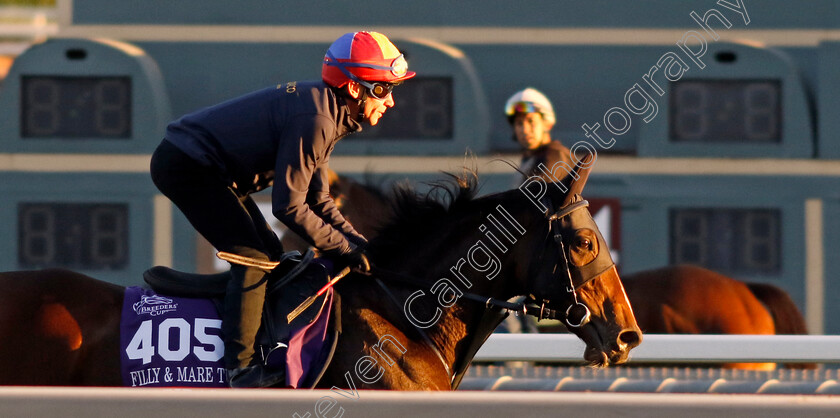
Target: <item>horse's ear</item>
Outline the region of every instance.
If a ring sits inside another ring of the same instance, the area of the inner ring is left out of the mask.
[[[592,154],[586,154],[576,165],[574,169],[574,175],[566,176],[569,181],[567,185],[568,191],[563,202],[562,207],[569,203],[574,196],[581,193],[585,185],[594,162],[595,156]]]

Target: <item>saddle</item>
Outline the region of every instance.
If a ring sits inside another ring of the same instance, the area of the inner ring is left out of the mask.
[[[257,335],[255,351],[261,356],[264,364],[272,368],[287,367],[286,349],[291,339],[296,337],[296,333],[308,327],[321,325],[315,323],[323,312],[333,313],[328,320],[328,340],[323,342],[329,348],[316,353],[297,352],[293,354],[303,357],[302,361],[321,367],[318,372],[301,370],[299,376],[291,376],[291,384],[295,387],[314,387],[332,358],[340,329],[340,300],[337,294],[331,291],[323,294],[291,322],[287,322],[287,315],[329,281],[329,269],[309,251],[302,255],[297,250],[283,254],[277,267],[265,276],[268,281],[260,331]],[[156,266],[143,273],[144,281],[157,293],[179,297],[212,299],[221,317],[223,299],[230,276],[229,272],[210,274],[199,274],[180,272],[167,267]]]

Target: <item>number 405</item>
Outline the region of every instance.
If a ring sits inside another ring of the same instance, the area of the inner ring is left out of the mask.
[[[218,319],[196,318],[194,328],[184,318],[169,318],[161,321],[157,328],[157,345],[154,344],[155,340],[152,320],[147,320],[142,322],[126,348],[126,353],[129,359],[133,360],[142,359],[144,365],[150,363],[155,353],[167,361],[182,361],[192,352],[200,361],[217,361],[223,357],[224,347],[222,338],[216,334],[207,334],[210,329],[220,330],[222,321]],[[191,335],[203,345],[192,346]],[[173,332],[177,333],[175,340],[170,338]],[[177,342],[174,347],[170,347],[170,342]]]

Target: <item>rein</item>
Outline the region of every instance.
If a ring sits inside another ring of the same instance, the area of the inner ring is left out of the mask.
[[[543,319],[558,319],[558,311],[546,308],[542,306],[534,304],[527,304],[523,302],[515,303],[500,299],[480,295],[464,291],[460,297],[481,303],[488,309],[495,307],[501,308],[511,312],[527,314]],[[421,288],[429,283],[418,280],[416,277],[406,275],[371,265],[371,274],[392,282],[395,282],[417,288]],[[533,312],[542,310],[542,317],[538,314]]]

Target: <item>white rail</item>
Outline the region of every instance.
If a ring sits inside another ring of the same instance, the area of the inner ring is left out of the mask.
[[[682,418],[697,418],[735,416],[742,418],[836,417],[840,415],[840,397],[831,396],[707,394],[597,393],[456,391],[452,392],[412,392],[317,390],[248,390],[136,388],[74,388],[0,387],[0,417],[45,417],[82,418],[106,416],[117,416],[121,418],[246,417],[328,417],[341,416],[375,418],[410,417],[430,418],[449,417],[508,417],[531,416]]]
[[[32,42],[37,42],[54,35],[58,32],[58,26],[56,22],[56,9],[51,8],[0,6],[0,55],[18,55]]]
[[[778,362],[840,363],[840,336],[812,335],[670,335],[646,334],[641,345],[631,351],[631,361],[666,363]],[[581,362],[585,346],[583,342],[571,334],[493,334],[477,353],[475,361],[506,361]]]
[[[56,35],[57,31],[57,26],[54,24],[46,24],[41,25],[31,24],[20,24],[0,23],[0,37],[28,38],[37,39],[48,36]]]

